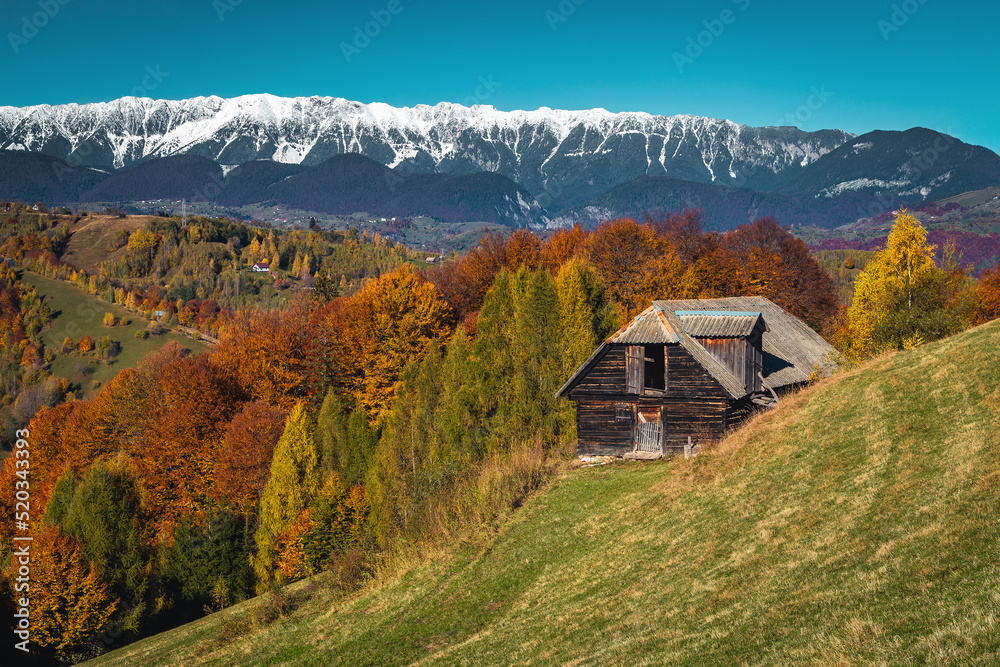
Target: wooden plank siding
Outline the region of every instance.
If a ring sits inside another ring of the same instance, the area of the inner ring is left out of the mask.
[[[760,334],[756,332],[757,346],[753,344],[752,339],[730,338],[700,338],[698,342],[739,381],[751,392],[761,392],[761,381],[758,375],[762,370],[762,354],[760,350]]]
[[[626,391],[630,394],[642,394],[642,389],[644,385],[644,346],[630,346],[625,347],[626,361]]]
[[[720,440],[724,435],[727,424],[728,402],[722,398],[711,400],[695,400],[679,398],[660,398],[624,396],[619,398],[581,397],[577,402],[577,455],[623,455],[633,450],[633,438],[634,420],[627,423],[619,422],[616,416],[620,404],[629,404],[635,409],[662,407],[661,415],[665,448],[668,452],[682,452],[689,436],[697,443]]]
[[[571,397],[577,393],[624,394],[626,390],[625,346],[611,346],[594,367],[584,376],[580,380],[571,392]]]
[[[717,397],[722,400],[726,400],[728,395],[715,378],[684,349],[678,345],[666,346],[667,380],[666,396],[701,397]]]

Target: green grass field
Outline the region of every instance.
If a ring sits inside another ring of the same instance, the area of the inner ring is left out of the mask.
[[[33,286],[44,296],[53,316],[51,325],[41,334],[46,347],[57,354],[51,365],[51,375],[65,378],[87,390],[92,389],[94,380],[102,384],[113,378],[121,369],[136,366],[143,358],[171,341],[175,341],[196,353],[207,350],[205,344],[172,332],[148,337],[142,340],[136,338],[135,333],[146,328],[149,323],[144,319],[98,299],[71,284],[25,271],[20,278],[24,284]],[[63,354],[59,353],[64,338],[70,336],[76,344],[84,335],[88,335],[96,342],[105,335],[120,343],[121,349],[111,365],[98,361],[95,352]],[[120,322],[124,317],[132,321],[126,326],[105,327],[102,322],[106,312],[113,312]],[[79,372],[85,365],[93,369],[90,374]]]
[[[247,619],[258,598],[99,658],[101,665],[444,664],[813,665],[1000,665],[1000,371],[1000,321],[949,339],[879,360],[784,399],[781,405],[694,459],[567,469],[516,511],[496,533],[482,533],[398,569],[346,601],[338,599],[321,583],[297,588],[308,600],[294,613],[244,635],[233,632],[234,620]]]

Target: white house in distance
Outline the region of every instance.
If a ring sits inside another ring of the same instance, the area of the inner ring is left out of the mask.
[[[253,264],[252,271],[257,272],[269,272],[269,263],[265,262],[258,262]]]

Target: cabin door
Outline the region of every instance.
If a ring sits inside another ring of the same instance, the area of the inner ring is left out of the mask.
[[[638,452],[653,452],[657,453],[662,451],[662,408],[638,408],[634,435],[634,450]]]

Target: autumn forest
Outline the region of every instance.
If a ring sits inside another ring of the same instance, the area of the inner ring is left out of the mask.
[[[368,233],[260,228],[221,219],[152,216],[137,221],[110,213],[98,221],[67,213],[13,208],[0,221],[0,325],[0,424],[8,451],[21,429],[29,433],[34,624],[32,638],[49,658],[77,661],[318,572],[332,571],[345,594],[419,545],[439,544],[490,522],[520,502],[576,451],[573,405],[554,393],[603,340],[655,300],[763,295],[802,320],[837,347],[844,368],[891,350],[912,348],[1000,316],[1000,270],[988,270],[977,280],[954,248],[934,249],[917,219],[899,211],[884,250],[821,259],[773,218],[763,218],[724,233],[709,232],[699,210],[567,228],[545,235],[525,229],[483,237],[476,249],[428,263],[424,254]],[[198,355],[171,340],[132,364],[124,362],[114,312],[101,330],[53,348],[42,337],[56,315],[25,275],[44,276],[148,324],[153,337],[167,330],[209,345]],[[100,386],[54,372],[59,358],[116,369],[113,378]],[[7,516],[15,513],[19,458],[8,455],[0,473],[0,504]],[[13,606],[15,573],[11,551],[14,524],[3,522],[3,600]],[[86,248],[78,239],[98,227],[109,230]]]

